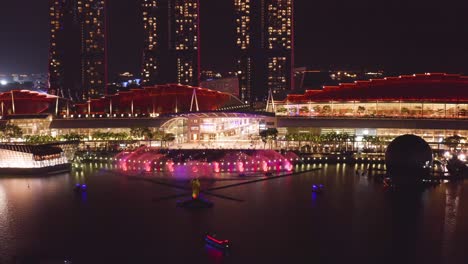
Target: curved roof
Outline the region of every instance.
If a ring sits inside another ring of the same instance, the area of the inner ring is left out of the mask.
[[[112,109],[114,113],[130,113],[132,105],[135,113],[167,113],[180,112],[186,112],[190,111],[193,93],[195,88],[199,109],[201,111],[206,111],[215,110],[223,106],[229,102],[231,97],[229,94],[203,88],[173,84],[159,85],[151,87],[145,87],[142,89],[133,89],[129,91],[122,92],[99,99],[92,99],[90,102],[91,113],[108,113],[110,110],[110,104],[112,101]],[[82,104],[76,104],[76,112],[80,114],[88,113],[88,103]]]
[[[308,90],[303,94],[289,94],[285,101],[296,103],[296,102],[323,101],[389,101],[399,100],[410,101],[459,102],[468,103],[468,76],[463,76],[456,74],[434,73],[427,73],[425,74],[404,75],[397,77],[389,77],[382,79],[372,79],[368,81],[357,81],[353,83],[345,83],[338,86],[324,86],[322,90]]]
[[[26,90],[11,90],[11,91],[0,93],[0,104],[4,103],[3,104],[3,110],[4,114],[13,114],[13,106],[12,102],[14,101],[14,114],[34,114],[47,113],[51,109],[51,105],[55,105],[56,100],[57,96],[47,94],[34,91]],[[2,115],[1,111],[0,115]]]

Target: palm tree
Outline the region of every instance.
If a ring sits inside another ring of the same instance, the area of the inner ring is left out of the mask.
[[[449,147],[449,149],[452,153],[453,150],[455,152],[458,147],[461,143],[462,140],[466,140],[466,138],[458,135],[454,135],[449,137],[448,137],[443,140],[443,144]]]
[[[276,142],[278,133],[278,130],[275,128],[268,128],[268,129],[260,131],[259,136],[260,134],[261,139],[264,144],[264,148],[266,148],[266,144],[269,143],[271,149],[272,140]]]
[[[167,148],[167,142],[173,142],[176,138],[174,134],[172,133],[167,133],[166,135],[165,133],[162,139],[165,143]]]

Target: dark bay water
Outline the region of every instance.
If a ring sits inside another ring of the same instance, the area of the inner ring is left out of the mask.
[[[30,263],[62,263],[65,258],[77,263],[330,263],[468,263],[468,186],[466,182],[447,183],[418,194],[396,196],[385,191],[370,178],[354,176],[355,167],[348,165],[328,165],[319,170],[277,179],[215,191],[213,193],[244,200],[240,202],[213,197],[208,197],[216,204],[211,210],[191,211],[174,206],[177,199],[159,200],[159,198],[179,194],[185,191],[116,174],[108,170],[87,165],[83,171],[45,178],[0,178],[0,263],[12,263],[15,256],[49,261]],[[208,231],[233,242],[229,257],[204,247],[203,236]],[[88,193],[81,195],[72,191],[74,183],[88,184]],[[312,194],[311,185],[322,182],[327,190],[321,194]],[[202,181],[202,187],[221,186],[234,183],[229,181],[211,182]],[[174,183],[185,186],[184,181]]]

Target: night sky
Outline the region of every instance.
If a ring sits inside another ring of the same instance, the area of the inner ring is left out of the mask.
[[[296,0],[296,66],[308,66],[316,68],[384,70],[391,73],[437,72],[468,73],[468,13],[468,1],[425,1],[413,0],[409,1],[359,0],[349,1],[339,0]],[[0,73],[25,72],[23,73],[47,72],[48,40],[48,0],[30,0],[12,1],[4,0],[1,6],[0,23]],[[232,0],[201,0],[202,68],[223,71],[232,70],[234,63],[234,42],[232,16]],[[110,0],[110,74],[125,71],[139,73],[140,69],[142,33],[137,0]]]

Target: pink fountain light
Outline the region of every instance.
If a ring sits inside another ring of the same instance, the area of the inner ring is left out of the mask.
[[[212,177],[222,173],[264,173],[270,171],[292,171],[294,167],[294,163],[299,161],[299,157],[292,152],[288,152],[283,155],[273,150],[207,150],[202,153],[191,150],[174,150],[164,152],[160,149],[147,147],[143,146],[131,152],[126,151],[120,153],[115,156],[119,168],[125,171],[139,171],[163,173],[167,175],[182,179],[188,179],[196,177]]]

